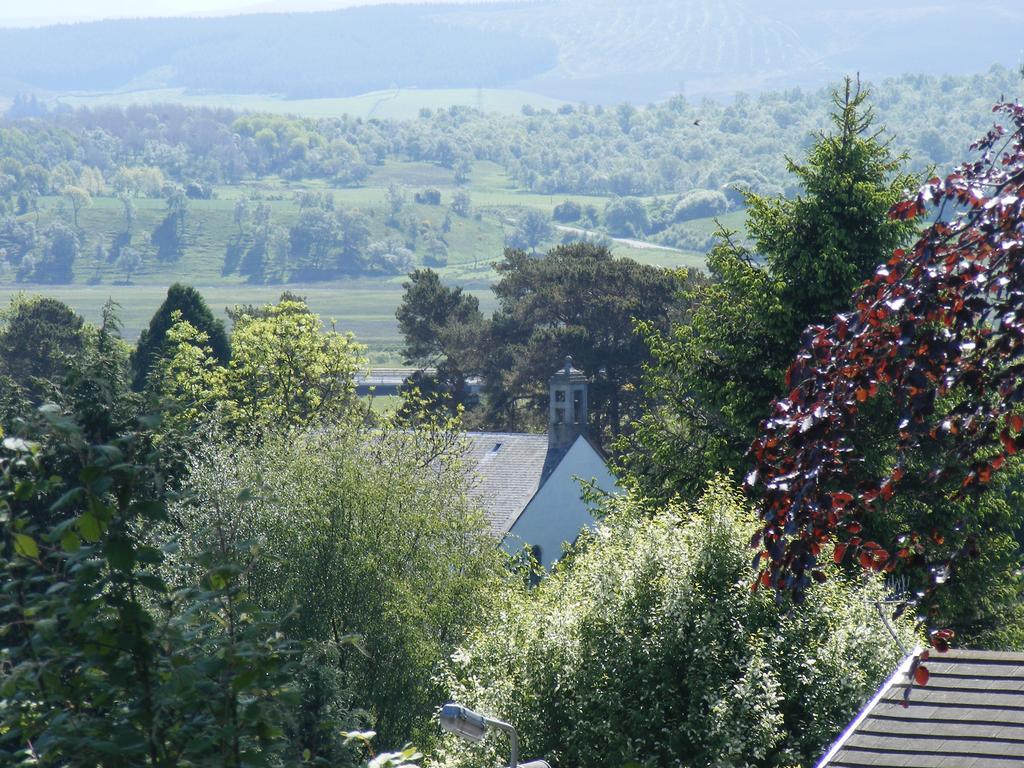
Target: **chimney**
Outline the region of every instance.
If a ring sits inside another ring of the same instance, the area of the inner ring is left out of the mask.
[[[557,371],[549,381],[550,404],[549,409],[549,449],[564,449],[570,447],[579,435],[586,435],[588,431],[587,379],[583,372],[573,367],[571,356],[566,356],[563,368]]]

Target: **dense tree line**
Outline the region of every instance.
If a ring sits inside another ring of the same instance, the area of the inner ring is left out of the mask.
[[[448,407],[472,405],[464,416],[469,423],[499,430],[544,429],[547,417],[547,380],[569,354],[578,366],[593,377],[589,398],[593,435],[597,441],[608,445],[633,420],[640,417],[647,399],[642,388],[644,364],[650,361],[649,349],[634,327],[638,320],[666,330],[683,311],[676,300],[683,287],[701,280],[696,273],[680,273],[613,257],[608,247],[586,241],[557,246],[539,257],[511,248],[497,265],[500,278],[493,288],[500,305],[491,318],[484,318],[474,297],[441,283],[438,274],[429,269],[413,271],[396,314],[406,342],[403,351],[406,363],[436,370],[429,379],[417,376],[416,387],[447,396]],[[481,376],[485,395],[482,403],[470,403],[464,388],[466,376]]]
[[[834,96],[831,130],[820,132],[802,162],[790,161],[789,170],[801,190],[793,198],[746,193],[747,221],[743,235],[723,231],[709,258],[709,275],[678,273],[611,258],[606,248],[586,243],[557,247],[540,256],[510,249],[497,267],[501,278],[493,288],[500,305],[491,318],[483,318],[474,299],[443,285],[432,272],[413,272],[398,314],[408,363],[437,368],[434,380],[417,379],[417,384],[467,407],[466,419],[496,429],[542,429],[546,421],[545,382],[562,355],[570,354],[590,376],[593,435],[614,455],[624,483],[655,508],[678,497],[699,494],[718,473],[729,472],[738,483],[749,464],[748,452],[772,400],[787,394],[785,375],[805,328],[848,308],[851,292],[916,233],[915,226],[887,214],[918,182],[907,170],[908,161],[880,138],[866,90],[849,80]],[[984,642],[1019,642],[1021,627],[1018,538],[1022,527],[1015,476],[994,484],[980,503],[920,493],[910,502],[897,501],[863,524],[866,539],[891,538],[917,517],[978,521],[979,556],[963,564],[959,579],[935,604],[960,634]],[[882,472],[896,461],[895,447],[877,432],[898,403],[880,396],[863,420],[854,443],[867,456],[863,463],[846,471],[855,478]],[[468,374],[482,378],[483,402],[476,404],[459,389]]]
[[[710,191],[725,192],[731,184],[761,193],[790,192],[797,188],[785,178],[786,156],[795,156],[808,147],[811,133],[827,124],[828,90],[793,90],[738,96],[729,104],[676,98],[641,109],[625,104],[613,108],[567,104],[556,111],[529,109],[516,119],[460,107],[423,111],[417,120],[309,119],[236,113],[229,110],[162,105],[57,110],[29,119],[11,111],[0,134],[0,196],[9,198],[23,190],[42,195],[80,177],[84,168],[97,169],[109,183],[124,168],[154,168],[175,182],[231,183],[252,175],[279,174],[288,178],[322,178],[344,185],[358,183],[372,167],[386,159],[430,161],[464,175],[471,160],[491,160],[503,166],[521,188],[544,193],[570,192],[621,196]],[[943,77],[904,75],[874,85],[878,117],[909,152],[913,169],[952,162],[982,127],[985,108],[1002,93],[1013,93],[1019,85],[1019,73],[997,66],[985,74]]]
[[[336,186],[360,185],[384,161],[426,161],[451,170],[454,182],[470,181],[474,162],[487,159],[503,166],[519,188],[548,194],[573,193],[613,196],[599,205],[559,204],[554,218],[563,225],[602,230],[611,236],[648,238],[673,247],[706,252],[714,243],[706,229],[692,228],[690,222],[744,207],[746,193],[795,195],[801,187],[787,172],[787,157],[799,156],[828,119],[825,93],[792,91],[739,96],[729,105],[678,98],[640,110],[625,104],[613,109],[568,105],[554,112],[529,110],[518,118],[482,114],[470,109],[424,110],[417,120],[305,119],[168,105],[65,110],[18,119],[16,109],[0,127],[0,263],[18,282],[65,283],[83,275],[81,251],[95,252],[94,265],[113,264],[129,283],[142,264],[139,236],[147,237],[159,262],[179,261],[195,234],[188,208],[190,200],[210,198],[215,186],[273,174],[292,180],[322,179]],[[445,226],[426,228],[403,213],[404,193],[395,187],[386,199],[387,238],[373,239],[362,211],[336,209],[325,196],[300,202],[300,220],[286,227],[270,220],[269,209],[256,205],[236,215],[240,231],[227,246],[224,273],[238,272],[257,283],[329,279],[352,274],[404,274],[415,265],[444,266],[449,256],[445,233],[452,216],[465,216],[468,206],[461,194],[450,203]],[[919,171],[948,161],[978,129],[978,104],[1017,87],[1017,74],[997,67],[985,75],[939,78],[906,76],[885,82],[876,92],[875,110],[908,153],[908,169]],[[124,208],[125,225],[107,244],[87,244],[79,216],[97,196],[118,196]],[[532,209],[519,215],[507,236],[508,246],[533,251],[553,236],[551,222]],[[167,211],[149,234],[134,232],[134,201],[141,197],[165,199]],[[39,226],[39,197],[57,196],[58,221]]]

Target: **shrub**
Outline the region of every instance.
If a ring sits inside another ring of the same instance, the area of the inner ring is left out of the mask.
[[[441,204],[441,191],[435,188],[427,188],[414,194],[415,203],[436,206]]]
[[[562,222],[575,222],[580,220],[583,212],[581,206],[577,203],[571,200],[567,200],[554,207],[553,216],[554,220]]]
[[[446,458],[458,434],[444,429],[429,431],[387,426],[367,427],[357,420],[287,437],[268,435],[256,446],[212,445],[199,452],[189,468],[192,501],[174,506],[172,517],[184,534],[177,566],[187,575],[226,530],[233,547],[249,546],[265,555],[252,558],[244,576],[246,591],[256,605],[278,619],[288,638],[302,642],[307,651],[303,690],[314,692],[313,703],[304,707],[306,741],[317,735],[317,722],[332,711],[346,712],[354,700],[366,708],[372,725],[385,742],[401,743],[412,736],[418,744],[429,743],[435,731],[432,714],[444,691],[431,678],[485,607],[502,560],[485,521],[468,496],[466,473]],[[332,734],[319,734],[320,741],[332,739]]]
[[[719,191],[697,190],[689,193],[680,199],[674,210],[674,221],[679,222],[700,218],[707,218],[725,213],[729,207],[729,202],[725,194]]]
[[[900,655],[868,601],[879,593],[877,581],[858,587],[840,577],[813,591],[803,607],[776,600],[771,590],[751,591],[749,539],[757,524],[741,498],[725,481],[717,480],[695,506],[676,505],[647,518],[630,498],[607,503],[608,518],[581,542],[563,566],[536,588],[510,587],[499,609],[450,660],[444,675],[452,699],[516,724],[522,736],[521,754],[563,765],[643,765],[777,766],[811,762],[857,710],[869,692],[887,675]],[[506,744],[490,740],[475,750],[449,741],[440,758],[448,766],[495,765],[506,753]],[[783,652],[801,662],[783,665]]]

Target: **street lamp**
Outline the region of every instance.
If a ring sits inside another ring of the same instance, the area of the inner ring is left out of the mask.
[[[491,726],[508,734],[511,753],[510,768],[551,768],[545,760],[536,760],[521,764],[518,763],[518,735],[514,727],[507,723],[481,715],[461,705],[454,703],[448,703],[442,706],[440,714],[440,722],[443,729],[471,742],[478,742],[482,740]]]

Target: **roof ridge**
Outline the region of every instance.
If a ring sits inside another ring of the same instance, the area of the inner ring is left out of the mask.
[[[830,762],[844,747],[847,741],[854,735],[858,728],[869,716],[872,710],[883,700],[885,696],[901,677],[907,678],[914,659],[922,652],[922,648],[916,647],[903,661],[863,708],[857,716],[838,737],[831,747],[816,765],[815,768],[826,768]]]

